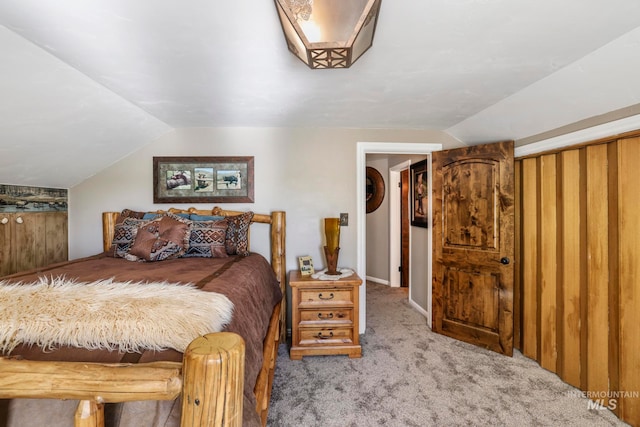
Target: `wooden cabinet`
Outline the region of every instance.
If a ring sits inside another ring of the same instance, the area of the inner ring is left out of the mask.
[[[361,347],[359,343],[359,287],[362,281],[355,273],[348,277],[335,280],[325,280],[315,279],[310,276],[302,276],[298,270],[290,271],[289,279],[292,295],[292,343],[290,351],[290,358],[300,360],[303,356],[320,355],[347,355],[352,358],[361,357]]]
[[[0,276],[45,266],[52,263],[68,260],[68,228],[66,212],[40,212],[26,213],[0,213]]]

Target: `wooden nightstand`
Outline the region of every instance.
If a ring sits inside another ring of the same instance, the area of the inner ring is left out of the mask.
[[[325,280],[315,279],[310,276],[302,276],[297,269],[289,272],[289,282],[292,294],[292,345],[290,351],[290,359],[300,360],[303,356],[322,355],[347,355],[351,358],[361,358],[361,347],[359,343],[359,287],[362,281],[355,272],[351,276],[334,280]]]

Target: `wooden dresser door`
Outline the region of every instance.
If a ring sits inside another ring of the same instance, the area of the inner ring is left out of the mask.
[[[0,214],[0,276],[11,274],[68,260],[68,225],[66,212],[36,212],[26,213],[6,213]]]
[[[14,216],[11,214],[2,213],[0,216],[0,277],[10,274],[15,272],[15,251],[12,250],[13,246],[12,242],[13,226]]]

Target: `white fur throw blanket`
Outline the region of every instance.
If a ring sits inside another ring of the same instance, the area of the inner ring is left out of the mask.
[[[0,280],[0,351],[7,355],[20,343],[36,345],[47,351],[62,346],[137,352],[144,350],[160,350],[171,348],[183,352],[191,341],[201,335],[220,331],[231,319],[233,304],[225,295],[202,291],[192,286],[166,283],[147,283],[115,282],[111,279],[87,283],[59,278],[41,278],[39,282],[27,284],[10,284]]]

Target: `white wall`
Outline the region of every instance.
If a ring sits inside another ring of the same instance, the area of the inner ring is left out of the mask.
[[[431,311],[428,297],[429,293],[429,285],[431,282],[430,269],[429,269],[431,253],[431,234],[429,231],[431,227],[431,222],[429,217],[428,222],[429,228],[410,226],[410,239],[411,243],[410,266],[411,287],[410,288],[410,299],[426,313]],[[427,211],[431,217],[431,191],[428,191],[429,196]],[[414,194],[410,193],[410,209],[414,209]],[[430,169],[430,162],[431,156],[421,158],[416,161],[427,159],[428,167],[428,172]],[[431,190],[431,175],[428,173],[427,189]]]
[[[416,131],[294,128],[190,128],[172,131],[71,189],[69,193],[69,254],[72,259],[97,253],[102,250],[101,211],[119,211],[125,208],[140,210],[167,209],[170,205],[153,205],[152,156],[255,156],[255,203],[222,205],[227,208],[265,213],[274,210],[284,210],[287,214],[287,269],[297,269],[297,256],[311,255],[317,268],[325,265],[324,257],[321,253],[322,237],[322,218],[349,212],[349,226],[341,229],[339,265],[357,268],[356,147],[359,141],[383,142],[398,141],[405,143],[441,143],[447,149],[461,144],[440,131]],[[251,237],[252,250],[268,255],[268,234],[253,230]]]
[[[284,209],[287,213],[287,268],[297,268],[297,255],[312,255],[317,265],[324,266],[324,260],[321,256],[322,232],[321,219],[327,216],[336,216],[341,212],[349,212],[350,225],[341,229],[340,264],[355,266],[356,190],[355,162],[356,144],[359,140],[380,141],[398,140],[405,142],[435,141],[446,144],[460,144],[444,133],[433,131],[374,131],[339,129],[241,128],[191,128],[176,130],[149,144],[80,184],[70,189],[69,233],[71,259],[98,253],[101,249],[101,212],[126,208],[145,210],[165,208],[174,205],[153,205],[152,156],[255,156],[255,204],[227,204],[227,208],[265,212]],[[252,247],[259,252],[268,247],[268,236],[252,236]]]
[[[366,214],[366,265],[367,279],[385,284],[389,284],[389,218],[389,173],[388,175],[389,164],[387,158],[376,158],[371,160],[367,158],[367,166],[375,168],[382,175],[385,186],[384,198],[380,206],[373,212]]]

